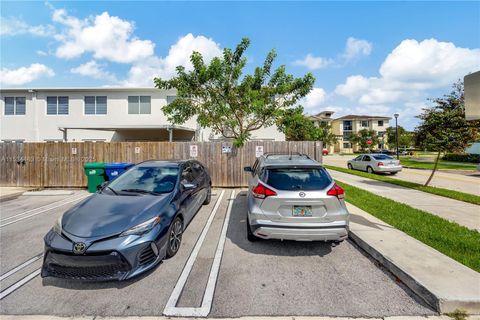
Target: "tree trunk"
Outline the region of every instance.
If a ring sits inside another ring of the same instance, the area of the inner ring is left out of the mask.
[[[436,172],[440,156],[441,151],[438,151],[436,159],[434,165],[434,167],[431,174],[428,179],[424,185],[424,186],[428,186],[433,177],[435,172]]]

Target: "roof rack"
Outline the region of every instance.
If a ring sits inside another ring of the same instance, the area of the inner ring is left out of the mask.
[[[271,156],[289,156],[291,161],[292,156],[295,156],[304,157],[308,159],[312,159],[306,154],[305,154],[297,152],[272,152],[270,153],[265,153],[263,156],[267,159]]]

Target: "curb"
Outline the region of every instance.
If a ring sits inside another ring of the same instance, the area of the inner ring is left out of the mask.
[[[17,198],[22,195],[25,191],[21,191],[21,192],[14,193],[6,195],[0,197],[0,203],[3,202],[16,199]]]

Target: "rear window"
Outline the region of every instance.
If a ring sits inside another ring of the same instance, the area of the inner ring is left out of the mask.
[[[381,154],[383,155],[374,155],[373,158],[377,160],[392,160],[393,158],[389,156],[385,155]]]
[[[289,191],[298,190],[320,190],[324,189],[331,184],[331,178],[323,168],[277,168],[275,169],[267,169],[264,173],[262,180],[267,184],[276,189]]]

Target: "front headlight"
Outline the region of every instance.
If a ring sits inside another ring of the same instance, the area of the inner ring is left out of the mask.
[[[53,227],[53,231],[60,235],[62,234],[62,217],[64,216],[60,216],[55,223]]]
[[[141,235],[148,232],[159,223],[160,223],[161,219],[160,217],[155,217],[153,218],[148,220],[129,229],[123,232],[120,236],[135,235]]]

